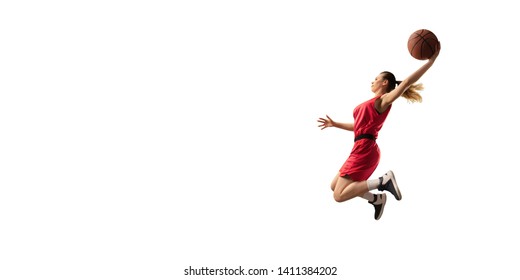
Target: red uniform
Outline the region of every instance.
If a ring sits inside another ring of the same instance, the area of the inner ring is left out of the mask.
[[[380,159],[380,150],[375,140],[391,108],[391,104],[383,114],[378,113],[375,107],[375,102],[380,96],[371,99],[359,105],[355,108],[353,113],[354,119],[354,137],[373,137],[373,139],[367,138],[363,138],[355,141],[353,148],[349,157],[340,169],[340,176],[348,176],[355,181],[361,181],[366,180],[370,177],[377,167]]]

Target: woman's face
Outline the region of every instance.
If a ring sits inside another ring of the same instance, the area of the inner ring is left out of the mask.
[[[385,79],[384,79],[382,74],[379,74],[372,83],[371,86],[371,91],[375,93],[379,91],[386,86],[387,82]],[[386,81],[386,83],[384,82]]]

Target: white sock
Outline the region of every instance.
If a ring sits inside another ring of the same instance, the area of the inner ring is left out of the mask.
[[[370,192],[366,192],[362,197],[370,202],[374,202],[375,198],[377,201],[378,196],[377,195]]]
[[[377,189],[380,185],[381,182],[380,179],[373,179],[371,180],[367,180],[368,191],[369,190],[373,190]]]

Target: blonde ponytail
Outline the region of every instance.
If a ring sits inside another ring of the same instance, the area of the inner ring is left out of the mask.
[[[417,83],[419,84],[414,84],[409,87],[402,95],[408,102],[413,103],[417,102],[420,103],[422,102],[422,97],[419,92],[420,90],[421,92],[424,88],[423,84],[421,83]]]

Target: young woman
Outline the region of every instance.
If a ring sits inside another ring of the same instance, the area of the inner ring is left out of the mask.
[[[395,100],[401,96],[413,102],[421,102],[422,98],[418,92],[423,89],[422,84],[415,84],[427,71],[434,63],[439,53],[441,48],[439,43],[433,56],[422,66],[403,81],[397,81],[393,74],[386,71],[379,74],[372,83],[371,89],[375,96],[371,99],[357,106],[354,110],[354,123],[341,123],[333,121],[327,114],[325,118],[318,118],[322,130],[328,127],[334,127],[354,132],[354,145],[350,155],[333,180],[331,186],[336,202],[343,202],[358,196],[364,198],[375,207],[375,220],[381,219],[386,201],[386,194],[373,194],[370,190],[388,191],[399,201],[402,197],[392,170],[377,179],[368,180],[378,165],[380,158],[380,151],[376,141],[379,132]]]

